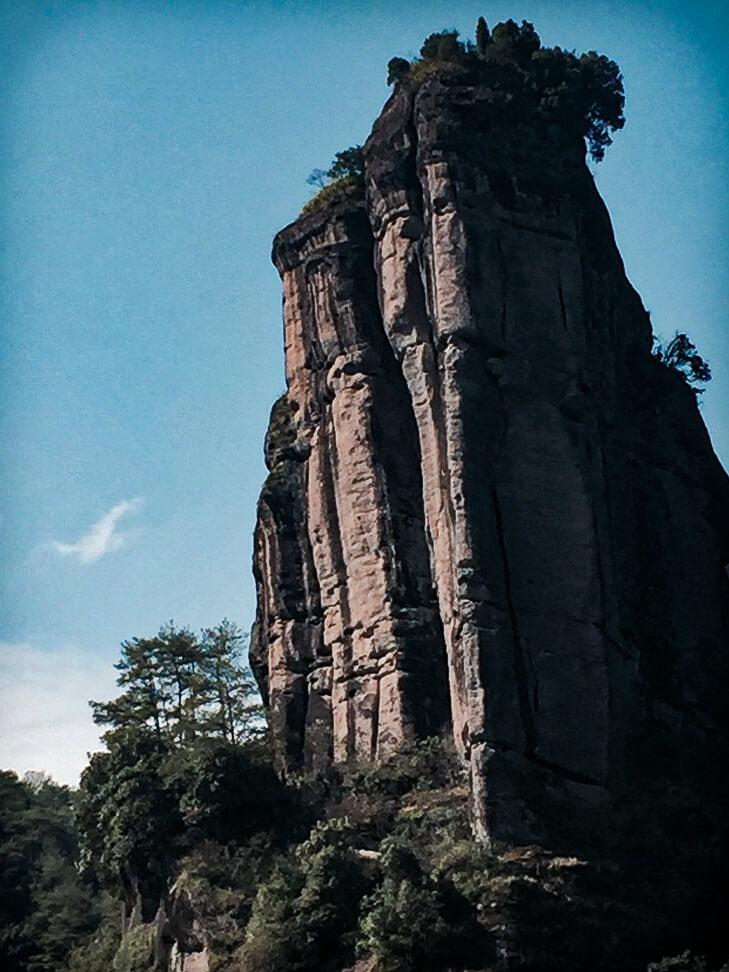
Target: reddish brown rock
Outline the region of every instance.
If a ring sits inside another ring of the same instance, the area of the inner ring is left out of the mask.
[[[273,255],[284,282],[287,394],[274,408],[265,454],[271,471],[260,500],[255,560],[260,605],[251,649],[255,669],[266,690],[274,736],[287,765],[388,756],[408,738],[441,730],[449,721],[446,659],[426,540],[417,431],[405,381],[384,334],[376,298],[372,235],[363,205],[313,213],[277,236]]]
[[[276,236],[273,258],[283,278],[288,392],[274,409],[266,452],[271,473],[261,494],[255,558],[259,605],[251,652],[282,760],[289,766],[385,756],[407,740],[449,726],[471,774],[475,825],[483,837],[573,845],[577,839],[625,841],[649,807],[650,826],[665,835],[676,806],[700,807],[707,820],[721,819],[728,745],[726,696],[729,631],[729,481],[716,460],[690,388],[652,356],[649,315],[626,277],[603,203],[587,170],[583,142],[545,123],[496,122],[488,89],[444,84],[433,78],[414,90],[402,84],[386,105],[365,147],[367,200],[338,202],[304,216]]]

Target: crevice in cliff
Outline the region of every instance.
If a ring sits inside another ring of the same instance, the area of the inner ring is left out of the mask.
[[[344,635],[342,668],[346,669],[351,665],[352,655],[351,633],[352,629],[352,614],[347,591],[347,567],[341,540],[340,516],[337,501],[336,472],[338,461],[335,436],[332,428],[327,428],[332,418],[328,416],[322,421],[322,433],[320,447],[324,453],[321,469],[323,478],[322,488],[331,517],[329,534],[332,556],[340,582],[337,588],[338,606],[340,611],[342,628]]]
[[[501,337],[503,346],[506,346],[506,330],[507,308],[507,268],[502,239],[498,239],[497,245],[499,256],[499,271],[502,282],[502,302],[500,320]]]
[[[557,762],[552,761],[545,759],[534,753],[525,753],[526,757],[529,761],[546,769],[550,770],[562,778],[571,782],[605,789],[604,784],[598,780],[586,774],[582,774],[568,769]]]
[[[413,208],[423,223],[426,207],[425,189],[420,179],[418,169],[419,162],[418,157],[419,137],[415,120],[415,98],[411,98],[410,109],[408,113],[406,128],[410,141],[410,150],[406,162],[407,181],[415,190],[415,199],[411,202],[411,206],[414,202]]]
[[[561,316],[562,324],[564,330],[567,334],[569,330],[567,320],[567,312],[564,297],[563,286],[561,276],[558,279],[558,293]]]
[[[372,682],[374,696],[372,704],[370,746],[371,758],[376,758],[378,751],[380,719],[380,702],[381,696],[380,681],[378,677],[375,677]]]
[[[559,777],[570,782],[595,787],[601,790],[606,790],[604,783],[588,775],[573,771],[554,761],[547,760],[534,752],[521,753],[511,744],[497,740],[491,739],[488,744],[490,749],[507,754],[513,753],[526,759],[531,763],[550,771]]]
[[[308,263],[305,270],[311,322],[308,338],[308,349],[307,362],[312,371],[317,372],[322,370],[328,361],[320,337],[321,329],[318,319],[318,312],[317,290],[314,281],[316,276],[322,268],[321,261],[317,261],[315,268],[311,271]]]
[[[418,731],[426,734],[450,722],[450,701],[445,687],[448,679],[444,632],[434,592],[435,582],[433,558],[424,501],[423,464],[418,427],[407,382],[390,343],[384,341],[381,375],[374,386],[376,395],[371,417],[371,433],[379,463],[379,483],[387,516],[384,524],[388,547],[392,552],[388,566],[395,613],[400,606],[416,609],[421,634],[418,639],[410,635],[402,639],[404,666],[417,676],[417,690],[408,693],[408,707],[412,721]],[[433,703],[426,713],[421,698],[428,698]]]
[[[513,660],[520,714],[526,742],[527,754],[534,754],[536,747],[536,730],[534,716],[531,706],[529,686],[524,653],[519,632],[518,618],[512,595],[510,572],[502,514],[497,489],[492,487],[492,499],[496,529],[502,564],[505,594],[513,641]]]

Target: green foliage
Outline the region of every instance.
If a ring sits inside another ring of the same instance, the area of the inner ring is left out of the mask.
[[[17,967],[16,955],[21,954],[25,943],[22,937],[22,923],[32,908],[32,870],[38,856],[26,823],[31,803],[31,790],[20,782],[15,773],[3,770],[0,774],[0,872],[3,878],[0,884],[0,955],[9,968]]]
[[[685,381],[691,385],[708,382],[713,377],[708,363],[696,352],[696,347],[685,334],[676,332],[673,338],[667,344],[655,338],[654,356],[667,367],[681,374]],[[693,386],[695,394],[701,394],[705,389]]]
[[[295,914],[294,903],[301,886],[301,875],[290,861],[285,860],[278,863],[272,875],[259,887],[253,907],[252,915],[247,927],[245,944],[238,956],[243,972],[277,972],[295,967],[291,964],[295,951]]]
[[[259,888],[246,934],[246,942],[241,954],[243,972],[283,972],[287,970],[318,970],[328,965],[336,957],[345,964],[352,959],[357,922],[358,905],[366,886],[361,868],[352,848],[353,830],[346,818],[318,823],[307,840],[298,847],[295,854],[281,860],[268,880]]]
[[[318,186],[320,191],[302,207],[302,215],[311,212],[320,207],[331,202],[362,198],[364,191],[364,162],[362,146],[352,146],[336,154],[334,160],[326,171],[315,169],[307,180],[308,184]]]
[[[394,57],[388,62],[387,69],[387,82],[388,86],[396,83],[402,80],[408,73],[410,69],[410,63],[407,59],[400,57]]]
[[[321,207],[333,202],[339,202],[349,199],[360,199],[362,193],[361,188],[353,178],[343,178],[325,186],[314,196],[304,204],[301,211],[302,215],[312,212]]]
[[[408,78],[418,83],[435,74],[450,78],[488,86],[496,114],[500,111],[504,119],[525,119],[536,114],[586,139],[592,158],[596,161],[602,160],[606,148],[611,142],[611,133],[624,127],[624,94],[621,74],[615,62],[593,51],[580,55],[558,48],[542,48],[539,36],[531,23],[524,21],[519,25],[511,19],[495,25],[491,32],[482,16],[476,26],[476,45],[461,43],[456,30],[446,30],[428,35],[421,48],[420,55],[406,72],[402,59],[397,59],[397,79]]]
[[[115,734],[151,730],[159,740],[169,744],[186,744],[200,737],[217,736],[234,743],[254,731],[261,718],[261,707],[255,699],[254,680],[244,661],[242,633],[233,623],[223,620],[218,626],[204,630],[198,639],[188,628],[176,629],[172,622],[163,626],[154,638],[135,638],[122,643],[122,658],[115,666],[120,673],[117,683],[124,691],[113,702],[90,702],[95,723],[112,727],[103,735],[106,741],[113,740]]]
[[[96,721],[112,726],[104,737],[108,749],[93,756],[81,779],[79,817],[85,866],[94,871],[109,889],[120,886],[128,917],[141,905],[143,916],[153,913],[177,860],[199,840],[244,841],[254,832],[271,828],[282,805],[282,787],[260,749],[260,705],[252,700],[252,677],[242,661],[242,637],[236,626],[225,621],[196,637],[188,630],[165,625],[154,638],[125,641],[119,663],[121,695],[109,703],[92,703]]]
[[[29,941],[33,943],[34,953],[27,962],[27,972],[56,972],[62,960],[78,942],[86,940],[96,929],[99,921],[99,914],[95,905],[93,888],[80,880],[74,863],[58,853],[46,851],[40,870],[34,883],[34,909],[25,924],[24,932]]]
[[[183,820],[179,805],[179,794],[164,776],[165,761],[172,750],[171,745],[151,731],[116,733],[108,743],[108,750],[93,755],[81,778],[78,818],[82,837],[83,864],[94,871],[109,889],[115,889],[121,881],[128,913],[135,907],[138,893],[147,908],[153,910],[165,883],[183,832]]]
[[[465,887],[483,888],[476,875],[479,866],[485,874],[484,857],[472,838],[467,809],[467,797],[460,762],[450,741],[434,738],[414,742],[381,764],[361,764],[327,772],[324,777],[299,779],[300,792],[332,826],[338,822],[347,836],[347,847],[358,852],[361,870],[360,899],[356,924],[359,954],[370,954],[382,969],[428,968],[432,955],[475,964],[474,951],[484,947],[483,934],[474,917],[474,906],[452,879],[458,862],[467,858],[466,846],[472,851]],[[270,936],[276,923],[294,927],[296,919],[285,920],[278,911],[271,920]],[[460,857],[442,866],[440,859],[456,846],[460,848]],[[259,934],[251,944],[258,954],[267,952]],[[299,882],[288,898],[299,899],[302,887],[300,872],[295,869]],[[273,969],[287,967],[285,962],[295,962],[290,949]],[[337,952],[338,968],[350,961],[346,954]],[[311,854],[309,846],[295,856]],[[410,921],[410,910],[419,920]],[[249,969],[269,968],[252,964]]]
[[[357,946],[359,952],[373,957],[378,971],[413,970],[438,967],[443,957],[439,948],[447,937],[447,929],[442,918],[442,904],[437,885],[422,869],[414,853],[406,844],[393,837],[385,840],[381,846],[381,865],[383,876],[375,890],[363,900],[359,934]]]
[[[662,959],[658,962],[650,963],[647,968],[647,972],[710,972],[709,966],[703,958],[693,955],[688,950],[679,955]],[[717,972],[729,972],[729,963],[725,963]]]
[[[465,52],[464,46],[458,39],[460,33],[456,30],[444,30],[430,34],[421,45],[420,55],[423,60],[431,60],[444,62],[461,60]]]
[[[486,22],[483,16],[480,16],[477,22],[475,35],[476,45],[476,49],[479,56],[484,57],[486,54],[488,46],[491,40],[491,36]]]
[[[0,775],[0,953],[0,966],[6,972],[55,972],[70,949],[94,931],[99,919],[95,899],[95,889],[79,877],[76,867],[78,856],[78,842],[73,813],[73,795],[67,787],[59,786],[43,774],[30,774],[28,781],[20,781],[14,773],[2,771]]]
[[[379,848],[381,853],[377,887],[361,904],[358,949],[361,954],[370,953],[381,970],[456,967],[480,967],[490,945],[477,919],[477,909],[483,908],[489,894],[488,885],[492,863],[490,855],[473,839],[467,808],[467,797],[456,754],[441,740],[430,740],[417,746],[404,762],[411,767],[419,763],[423,771],[414,786],[396,798]]]
[[[364,176],[364,164],[363,151],[361,146],[353,146],[335,154],[335,158],[330,167],[327,171],[327,175],[330,179],[335,180],[346,178],[351,178],[360,182],[363,184]]]
[[[345,772],[345,787],[362,794],[380,793],[392,796],[401,796],[414,790],[425,790],[458,785],[463,779],[457,755],[451,741],[440,737],[430,737],[413,743],[403,748],[388,760],[378,763],[356,765]]]
[[[226,968],[233,954],[244,942],[246,926],[258,888],[270,875],[272,864],[279,853],[270,835],[261,833],[242,845],[234,843],[222,844],[207,840],[200,842],[179,864],[180,873],[170,893],[169,900],[174,910],[176,898],[183,896],[187,898],[197,926],[204,929],[206,945],[210,955],[212,972],[219,967]]]
[[[161,738],[151,728],[116,733],[107,752],[93,758],[80,799],[79,814],[83,829],[91,823],[88,864],[133,891],[122,936],[120,908],[91,883],[86,900],[71,885],[66,853],[74,854],[75,836],[67,837],[73,798],[40,778],[34,787],[7,773],[0,776],[0,862],[12,864],[12,852],[41,846],[43,857],[27,885],[29,896],[0,895],[5,911],[22,903],[25,911],[11,923],[27,937],[10,939],[16,951],[2,953],[3,972],[150,972],[167,932],[156,922],[141,924],[136,892],[146,899],[146,919],[152,919],[163,889],[168,928],[205,944],[213,972],[325,972],[353,966],[357,953],[378,971],[496,968],[499,949],[509,948],[509,960],[530,962],[533,949],[558,926],[557,947],[567,956],[587,954],[594,928],[617,907],[633,914],[638,906],[622,899],[623,890],[577,859],[557,857],[534,847],[511,849],[505,854],[488,851],[473,839],[467,809],[467,789],[453,745],[438,738],[414,743],[383,764],[353,766],[298,780],[296,791],[277,782],[261,740],[235,746],[218,735],[183,745]],[[650,965],[649,972],[709,972],[704,961],[685,954]],[[530,915],[528,925],[520,925],[519,940],[504,939],[504,927],[515,913]],[[33,825],[19,845],[17,819],[31,814]],[[51,827],[44,825],[42,841],[34,832],[54,807]],[[86,912],[87,925],[74,922]]]
[[[307,813],[315,819],[324,816],[346,816],[354,828],[361,846],[372,846],[392,832],[393,822],[404,807],[408,810],[405,818],[416,809],[420,793],[428,801],[437,800],[440,791],[446,801],[452,796],[459,807],[463,806],[466,831],[469,832],[462,787],[464,781],[460,761],[451,742],[437,737],[413,742],[382,763],[355,763],[343,768],[332,767],[324,775],[303,775],[293,781],[299,792],[299,813]]]
[[[123,935],[117,951],[113,959],[112,966],[113,972],[150,972],[154,964],[154,949],[155,939],[153,927],[146,925],[140,925],[132,928]]]
[[[455,83],[468,81],[468,68],[465,62],[461,60],[420,59],[412,63],[408,76],[413,82],[420,83],[431,77],[437,77],[443,82],[451,81]]]
[[[185,831],[185,843],[190,846],[203,839],[222,842],[243,842],[253,835],[274,828],[280,816],[285,814],[289,800],[288,790],[275,773],[265,751],[251,743],[245,747],[218,740],[170,754],[163,765],[162,774],[172,793],[178,795],[180,813]]]
[[[448,883],[470,901],[478,906],[488,895],[488,881],[494,865],[494,856],[470,836],[463,833],[459,835],[451,831],[435,849],[432,867],[432,875],[440,882]]]
[[[107,895],[102,898],[100,908],[102,920],[93,937],[81,944],[76,945],[70,950],[64,967],[64,972],[109,972],[121,941],[121,927],[118,903]]]
[[[591,51],[579,56],[579,83],[574,99],[577,104],[577,113],[592,156],[595,161],[601,161],[604,157],[605,149],[613,142],[609,132],[621,129],[626,124],[623,116],[624,102],[624,95],[621,75],[617,64],[603,55]]]
[[[284,393],[275,402],[271,411],[267,433],[266,453],[278,456],[295,443],[297,436],[295,417],[298,406],[290,400],[288,394]]]
[[[94,755],[82,777],[79,816],[86,865],[93,868],[111,890],[121,882],[128,915],[140,902],[144,915],[152,915],[178,859],[202,841],[243,842],[258,833],[270,831],[280,824],[287,808],[287,791],[253,741],[241,747],[219,739],[201,740],[185,749],[160,742],[153,733],[115,736],[107,752]]]

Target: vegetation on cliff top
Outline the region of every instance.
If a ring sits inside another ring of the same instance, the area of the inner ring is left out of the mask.
[[[388,84],[409,81],[418,82],[436,73],[464,83],[476,83],[488,86],[491,90],[495,106],[507,109],[512,118],[526,117],[530,111],[537,111],[550,120],[585,138],[593,160],[600,161],[612,139],[610,133],[624,127],[624,93],[621,74],[615,62],[593,51],[578,55],[558,47],[544,48],[533,25],[525,20],[519,27],[512,19],[496,24],[491,32],[482,16],[477,23],[475,43],[461,41],[457,30],[445,30],[428,36],[421,47],[420,57],[411,62],[395,57],[388,63]]]
[[[618,64],[593,50],[579,55],[558,47],[544,48],[533,25],[525,20],[519,25],[511,19],[497,24],[490,31],[484,18],[480,17],[476,27],[475,42],[460,40],[457,30],[444,30],[430,34],[423,42],[419,56],[412,61],[399,57],[392,58],[387,64],[387,84],[416,84],[436,75],[446,82],[485,85],[490,89],[495,111],[505,120],[527,120],[534,112],[585,139],[592,158],[597,162],[603,159],[606,147],[612,143],[611,133],[624,127],[624,89]],[[361,198],[364,190],[364,171],[361,147],[356,145],[338,153],[328,170],[315,169],[307,181],[319,190],[303,207],[302,215],[334,200]]]
[[[364,163],[362,147],[357,144],[337,153],[328,170],[315,169],[306,180],[308,184],[318,187],[318,192],[302,207],[302,215],[312,211],[329,202],[346,198],[362,198],[364,193]]]

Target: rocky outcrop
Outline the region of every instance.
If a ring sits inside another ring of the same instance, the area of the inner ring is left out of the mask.
[[[729,488],[687,384],[652,356],[650,318],[626,277],[606,211],[585,163],[583,142],[535,116],[526,122],[495,115],[489,90],[430,79],[418,86],[398,85],[365,144],[366,196],[316,209],[277,234],[272,257],[283,279],[287,392],[273,409],[265,450],[270,473],[261,495],[255,545],[258,609],[251,654],[282,763],[289,767],[385,757],[408,739],[449,728],[470,772],[475,825],[483,837],[551,845],[657,839],[697,818],[721,821],[728,745],[726,693],[729,650]]]
[[[406,382],[383,331],[373,261],[373,238],[364,205],[317,213],[278,235],[274,256],[284,280],[287,393],[273,408],[265,455],[271,471],[260,500],[255,559],[260,608],[253,639],[253,666],[266,692],[273,731],[287,764],[386,756],[411,737],[439,731],[448,721],[448,678],[442,627],[433,582],[422,498],[423,489],[417,430]]]
[[[199,913],[205,911],[181,879],[172,886],[160,902],[157,914],[151,928],[154,938],[154,969],[160,972],[209,972],[210,964],[210,955],[206,942],[206,934],[198,917]]]

